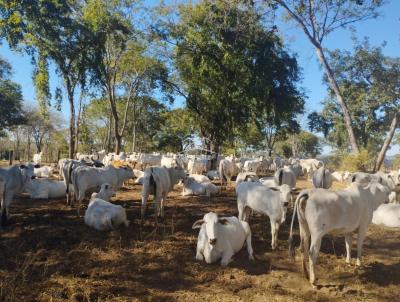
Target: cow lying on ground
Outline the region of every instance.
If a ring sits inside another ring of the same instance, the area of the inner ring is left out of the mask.
[[[65,197],[66,187],[64,181],[60,181],[47,179],[33,179],[26,183],[25,190],[29,195],[31,199],[42,199],[57,198],[61,198]],[[71,192],[74,188],[70,188]]]
[[[44,178],[48,178],[52,177],[54,169],[53,167],[49,166],[44,166],[37,168],[35,166],[34,170],[34,173],[36,177]]]
[[[1,200],[1,212],[0,223],[3,227],[5,225],[9,216],[9,207],[13,200],[14,196],[22,192],[26,183],[32,178],[34,177],[34,166],[31,164],[27,165],[15,165],[9,168],[0,168],[0,177],[2,177],[4,184],[4,193],[0,196]]]
[[[364,186],[354,183],[344,190],[336,191],[321,189],[315,189],[303,190],[297,197],[293,214],[290,232],[289,243],[289,254],[294,257],[292,230],[295,216],[297,213],[299,224],[301,241],[300,246],[302,257],[302,262],[303,270],[308,278],[308,273],[306,267],[306,259],[309,258],[309,281],[313,286],[316,280],[315,267],[323,236],[327,234],[344,234],[345,238],[347,255],[346,262],[350,264],[352,233],[357,231],[357,266],[361,265],[362,246],[368,227],[371,222],[373,215],[373,211],[377,209],[380,204],[387,202],[390,189],[378,183],[374,183]]]
[[[241,221],[248,221],[251,210],[267,215],[269,217],[271,226],[271,234],[272,238],[271,245],[272,249],[276,249],[277,245],[278,233],[281,224],[285,221],[288,204],[291,198],[292,189],[288,185],[284,184],[281,186],[274,188],[269,188],[257,182],[241,182],[237,188],[237,203],[239,214],[238,216]]]
[[[201,182],[198,181],[193,177],[190,176],[183,180],[183,187],[182,196],[197,195],[195,196],[202,195],[206,195],[204,196],[210,197],[211,195],[215,195],[219,193],[219,188],[209,181],[207,177],[206,177],[208,181],[206,183],[205,181]],[[196,175],[199,176],[201,175]]]
[[[126,227],[129,227],[130,222],[127,218],[125,209],[119,205],[115,205],[109,202],[105,201],[101,199],[96,198],[91,200],[85,213],[84,221],[86,225],[100,231],[112,230],[122,224]]]
[[[150,194],[154,194],[154,204],[156,211],[156,220],[158,216],[164,217],[164,203],[166,202],[167,194],[172,191],[175,184],[182,180],[186,178],[186,174],[184,170],[179,166],[173,168],[157,167],[151,167],[146,169],[144,173],[143,181],[142,196],[142,201],[141,216],[143,220],[146,210],[147,205],[147,201]]]
[[[111,197],[115,196],[115,192],[113,189],[112,185],[105,183],[106,184],[102,184],[99,192],[96,192],[92,193],[91,198],[92,199],[101,199],[105,201],[109,201]]]
[[[396,228],[400,228],[400,205],[398,204],[382,204],[375,210],[373,214],[372,223],[379,225]]]
[[[211,170],[207,172],[207,177],[212,180],[218,180],[220,179],[219,172],[216,170]]]
[[[200,261],[204,260],[209,264],[221,259],[221,265],[224,266],[228,265],[233,255],[242,249],[245,242],[246,242],[249,259],[254,260],[251,242],[251,231],[247,222],[243,221],[239,221],[237,217],[227,217],[219,218],[217,214],[211,212],[204,215],[203,219],[196,221],[192,227],[193,229],[200,228],[197,244],[196,255],[196,259]]]

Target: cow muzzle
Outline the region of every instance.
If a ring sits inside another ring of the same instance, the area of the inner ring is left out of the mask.
[[[215,245],[217,241],[216,237],[215,239],[209,239],[209,244],[211,245]]]

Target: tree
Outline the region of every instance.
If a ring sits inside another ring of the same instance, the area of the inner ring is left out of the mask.
[[[70,107],[69,144],[69,157],[73,158],[75,150],[75,129],[76,125],[74,97],[78,86],[85,87],[86,71],[88,63],[89,50],[93,44],[93,36],[82,21],[80,1],[54,0],[23,0],[19,1],[0,1],[0,14],[2,21],[0,29],[0,37],[5,37],[12,48],[23,47],[33,58],[37,65],[35,79],[39,92],[38,101],[46,101],[48,96],[46,80],[46,72],[47,60],[51,60],[56,66],[59,74],[63,81]],[[41,104],[41,109],[46,105]]]
[[[326,56],[323,46],[323,42],[327,35],[337,29],[346,27],[347,25],[377,17],[377,9],[385,2],[382,0],[321,0],[316,1],[312,0],[308,1],[302,0],[270,0],[270,3],[281,6],[287,12],[288,18],[293,20],[304,32],[307,37],[315,48],[318,57],[323,67],[330,86],[336,97],[336,101],[340,107],[343,117],[348,135],[349,142],[352,148],[353,152],[358,152],[359,148],[355,134],[353,129],[351,115],[348,108],[349,100],[345,99],[332,69]]]
[[[399,123],[400,113],[400,93],[398,86],[400,79],[400,58],[392,58],[383,55],[381,47],[371,47],[367,39],[363,42],[356,45],[353,53],[337,50],[330,53],[330,59],[333,71],[343,95],[353,101],[349,103],[349,110],[353,123],[354,130],[362,147],[372,153],[378,153],[373,171],[379,171]],[[332,99],[333,92],[330,97],[325,103],[323,111],[319,114],[315,112],[309,116],[310,128],[324,133],[324,135],[335,139],[339,148],[343,141],[343,133],[341,134],[344,122],[340,110]]]
[[[11,67],[7,61],[0,57],[0,135],[3,134],[3,130],[12,127],[12,126],[21,124],[25,121],[22,106],[23,99],[20,85],[17,84],[10,80],[11,71]]]
[[[180,22],[169,27],[169,34],[166,39],[172,39],[171,43],[175,43],[175,62],[179,76],[184,88],[180,93],[185,96],[187,108],[192,112],[201,136],[206,138],[210,145],[206,148],[219,153],[220,146],[226,141],[233,141],[238,128],[242,131],[255,122],[255,117],[261,112],[302,111],[303,103],[301,95],[298,91],[295,84],[299,78],[299,72],[296,59],[292,57],[284,50],[282,42],[273,30],[265,30],[262,21],[262,17],[251,4],[240,1],[203,1],[196,5],[188,5],[180,7]]]
[[[184,151],[187,146],[193,145],[194,135],[197,131],[196,127],[193,121],[193,118],[191,114],[187,109],[183,108],[178,108],[173,110],[164,112],[161,117],[163,121],[161,129],[157,135],[158,144],[157,149],[169,152],[180,152]]]
[[[276,153],[283,155],[288,158],[291,157],[297,157],[301,156],[310,157],[315,157],[321,153],[321,147],[319,138],[311,133],[305,131],[301,131],[297,134],[292,134],[285,140],[277,142],[276,147]]]

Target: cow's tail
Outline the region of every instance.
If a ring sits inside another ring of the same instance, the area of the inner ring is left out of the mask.
[[[298,219],[300,223],[300,220],[305,221],[304,212],[307,200],[309,196],[308,191],[303,191],[297,197],[293,211],[290,229],[289,239],[288,240],[289,254],[289,258],[294,259],[295,255],[295,251],[293,239],[293,230],[294,222],[296,214],[298,214]]]
[[[321,187],[325,189],[325,178],[326,170],[324,167],[322,170],[322,178],[321,185],[322,185]]]
[[[69,185],[71,182],[72,173],[73,165],[71,161],[68,165],[68,171],[66,176],[65,174],[66,180],[66,194],[69,195]]]
[[[153,168],[151,168],[151,172],[149,180],[149,186],[153,188],[153,192],[154,196],[156,195],[156,191],[157,185],[156,187],[156,182],[153,175]]]
[[[278,185],[280,186],[282,185],[283,175],[283,169],[280,169],[278,173]]]

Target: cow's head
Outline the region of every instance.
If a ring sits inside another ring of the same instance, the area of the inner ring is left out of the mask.
[[[34,171],[34,165],[30,164],[25,164],[27,165],[22,164],[19,168],[20,168],[21,174],[26,182],[28,180],[30,179],[34,179],[35,178]]]
[[[204,226],[207,240],[207,243],[212,247],[216,245],[218,241],[218,224],[225,225],[228,223],[228,220],[224,218],[219,218],[217,214],[212,212],[208,212],[210,213],[205,214],[203,218],[204,219],[198,220],[193,224],[192,229],[200,228],[200,227]]]

